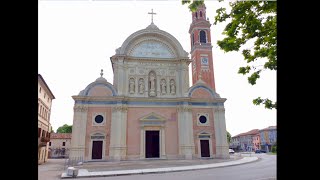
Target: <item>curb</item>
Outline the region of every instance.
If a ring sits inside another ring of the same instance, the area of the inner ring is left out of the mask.
[[[143,174],[158,173],[175,172],[192,170],[196,170],[214,168],[222,167],[231,166],[249,163],[252,162],[259,160],[259,158],[257,157],[243,157],[242,159],[234,161],[231,161],[219,163],[201,165],[185,166],[175,167],[163,168],[143,169],[127,170],[107,171],[94,172],[90,172],[86,169],[79,169],[77,178],[92,177],[97,177],[118,176],[128,175],[139,174]],[[65,171],[61,176],[61,179],[68,178],[75,178],[71,176],[68,176],[66,172]]]

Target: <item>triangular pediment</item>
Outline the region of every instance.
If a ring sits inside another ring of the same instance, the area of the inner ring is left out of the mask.
[[[166,120],[166,118],[153,112],[145,116],[140,119],[142,121],[162,121]]]

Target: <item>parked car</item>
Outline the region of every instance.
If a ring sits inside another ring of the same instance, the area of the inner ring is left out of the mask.
[[[258,149],[254,152],[257,153],[267,153],[265,152],[267,151]]]
[[[234,154],[236,152],[232,149],[229,149],[229,154]]]

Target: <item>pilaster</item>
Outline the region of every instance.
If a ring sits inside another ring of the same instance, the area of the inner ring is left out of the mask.
[[[193,133],[192,113],[192,109],[191,106],[187,105],[182,105],[178,107],[178,120],[179,140],[179,155],[183,157],[185,159],[192,159],[193,155],[194,155],[195,149]]]
[[[87,115],[88,107],[87,107],[83,105],[75,105],[74,110],[74,114],[72,132],[72,138],[71,142],[70,155],[69,159],[72,161],[81,161],[81,162],[85,160],[85,144]]]
[[[216,149],[216,153],[215,157],[218,158],[230,158],[228,148],[229,150],[229,147],[227,141],[226,125],[225,118],[225,108],[220,106],[221,107],[218,107],[214,108],[214,127],[215,131]]]
[[[110,159],[118,161],[120,160],[124,160],[126,159],[127,145],[126,141],[127,125],[127,106],[122,104],[118,104],[118,105],[112,108],[111,130],[110,137],[110,151],[109,149],[110,155]]]

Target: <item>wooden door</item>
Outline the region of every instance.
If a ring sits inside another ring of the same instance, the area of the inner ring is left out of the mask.
[[[210,140],[200,140],[201,152],[201,157],[210,157],[209,141]]]
[[[102,149],[103,141],[93,141],[92,152],[92,159],[102,159]]]

